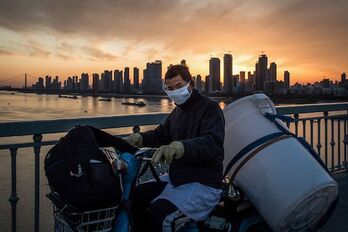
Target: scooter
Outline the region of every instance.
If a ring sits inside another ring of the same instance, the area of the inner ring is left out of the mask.
[[[121,174],[123,191],[123,195],[121,203],[117,206],[107,208],[88,211],[82,211],[62,200],[60,196],[55,192],[51,192],[46,195],[53,203],[54,215],[54,232],[90,231],[97,232],[97,231],[128,232],[133,231],[132,214],[130,208],[131,199],[130,196],[136,184],[143,182],[151,178],[160,181],[159,174],[165,173],[165,168],[161,165],[156,166],[150,161],[155,149],[149,148],[142,148],[133,154],[126,152],[120,153],[117,167],[117,171]],[[255,232],[270,232],[271,230],[263,219],[249,202],[241,189],[234,185],[227,176],[223,182],[223,191],[220,202],[210,214],[205,221],[196,222],[187,217],[181,218],[173,223],[174,228],[173,232]]]
[[[266,223],[248,201],[246,197],[241,190],[237,187],[226,177],[223,183],[224,187],[220,202],[205,221],[195,222],[189,218],[182,218],[174,223],[175,231],[190,232],[226,231],[230,232],[271,231]],[[134,154],[127,153],[127,152],[120,154],[120,158],[126,167],[126,171],[122,174],[123,190],[123,199],[120,205],[119,210],[116,214],[116,217],[111,232],[127,232],[132,231],[132,217],[130,209],[130,205],[131,201],[130,196],[132,190],[137,183],[142,174],[148,171],[152,172],[153,177],[158,181],[160,181],[159,177],[151,161],[151,158],[155,150],[151,148],[142,148]]]

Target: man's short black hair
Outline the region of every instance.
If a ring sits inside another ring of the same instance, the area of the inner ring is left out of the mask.
[[[176,76],[180,75],[186,82],[192,82],[192,77],[189,71],[187,66],[182,65],[178,64],[180,65],[171,65],[168,69],[165,75],[165,80],[167,80],[171,79]]]

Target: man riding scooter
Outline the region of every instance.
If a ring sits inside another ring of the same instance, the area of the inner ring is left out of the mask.
[[[135,231],[172,231],[172,222],[183,216],[187,216],[196,221],[204,220],[219,201],[221,192],[224,151],[223,145],[224,141],[224,118],[223,113],[217,102],[200,94],[195,90],[191,75],[187,67],[182,65],[174,65],[169,67],[165,77],[165,91],[169,98],[173,100],[176,106],[163,123],[153,130],[141,133],[134,133],[124,139],[137,147],[153,147],[158,148],[152,158],[154,162],[164,162],[170,164],[169,175],[161,176],[161,182],[149,182],[138,185],[132,199],[132,213],[134,217]]]

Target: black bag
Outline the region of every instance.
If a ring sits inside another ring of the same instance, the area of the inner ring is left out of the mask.
[[[120,138],[117,138],[101,130],[88,126],[76,126],[60,139],[56,145],[50,149],[45,158],[44,165],[45,171],[51,190],[58,193],[63,200],[77,208],[83,210],[90,210],[104,208],[114,206],[120,202],[122,195],[122,190],[120,177],[114,174],[110,162],[99,147],[114,147],[121,152],[128,152],[133,153],[138,150]]]

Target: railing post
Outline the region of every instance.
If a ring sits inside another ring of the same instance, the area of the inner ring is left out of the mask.
[[[348,124],[348,110],[345,118],[344,121],[344,141],[343,139],[344,147],[344,168],[346,169],[348,168],[347,161],[347,154],[348,138],[348,128],[347,130]]]
[[[295,135],[298,136],[298,124],[299,114],[295,113],[297,114],[294,114],[294,118],[295,120],[294,119],[295,127]]]
[[[332,117],[331,122],[331,143],[330,141],[331,149],[331,168],[332,170],[330,171],[334,171],[335,169],[335,163],[334,152],[335,154],[334,150],[335,146],[334,133],[334,120]]]
[[[340,170],[341,166],[341,128],[340,130],[341,124],[341,119],[338,119],[337,121],[338,135],[337,139],[337,143],[338,147],[337,145],[338,151],[337,150],[338,155],[338,167]]]
[[[313,143],[314,145],[313,139],[314,141],[313,136],[314,136],[313,129],[314,120],[312,119],[310,119],[310,142],[312,149],[313,147]]]
[[[317,120],[318,125],[317,130],[318,128],[318,142],[316,146],[317,147],[317,151],[320,158],[321,156],[321,146],[322,148],[321,143],[321,133],[320,135],[321,129],[321,120],[319,117]],[[327,163],[324,164],[327,165]]]
[[[324,139],[324,143],[325,147],[324,145],[325,159],[325,163],[327,166],[328,162],[328,112],[326,111],[322,114],[324,114],[324,127],[325,132],[324,137],[325,135]]]
[[[11,219],[11,231],[14,232],[16,231],[16,206],[19,199],[17,196],[17,192],[16,188],[17,184],[16,177],[16,162],[17,148],[10,148],[11,160],[11,185],[12,189],[11,190],[11,195],[9,199],[9,200],[11,204],[11,212],[12,210]]]
[[[35,199],[34,218],[34,230],[35,232],[39,232],[39,216],[40,196],[40,188],[39,190],[40,182],[40,150],[41,146],[42,136],[41,134],[37,134],[33,136],[34,143],[35,163]]]

